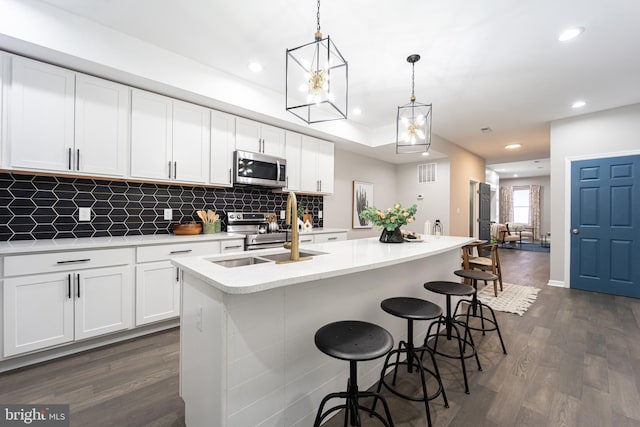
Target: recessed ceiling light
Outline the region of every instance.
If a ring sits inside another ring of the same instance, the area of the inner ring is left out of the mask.
[[[362,110],[359,108],[355,108],[352,110],[352,114],[355,115],[360,115],[362,114]]]
[[[570,106],[575,109],[576,109],[584,107],[586,104],[586,102],[584,101],[576,101]]]
[[[584,27],[573,27],[575,28],[570,28],[562,32],[558,38],[559,39],[557,40],[562,42],[571,40],[577,37],[585,31]]]
[[[423,151],[422,156],[429,156],[430,153],[428,152],[424,152]]]
[[[518,177],[518,174],[514,174],[513,177]]]
[[[248,67],[251,71],[256,73],[261,72],[263,68],[261,64],[257,62],[250,62],[248,66]]]
[[[521,147],[521,144],[517,143],[513,143],[515,144],[510,144],[505,146],[504,148],[507,149],[517,149]]]

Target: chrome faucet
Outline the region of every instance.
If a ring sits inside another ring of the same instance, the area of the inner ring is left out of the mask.
[[[289,259],[275,262],[278,264],[288,263],[309,260],[313,257],[300,257],[299,252],[299,234],[297,220],[297,199],[294,192],[290,191],[287,200],[285,219],[286,224],[291,226],[291,240],[284,243],[283,247],[292,251]]]

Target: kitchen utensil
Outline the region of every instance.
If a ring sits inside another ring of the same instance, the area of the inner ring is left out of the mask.
[[[201,220],[205,223],[207,222],[207,220],[206,213],[203,211],[199,211],[201,210],[197,211],[197,214]]]

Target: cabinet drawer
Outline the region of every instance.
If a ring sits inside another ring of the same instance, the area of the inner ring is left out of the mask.
[[[4,259],[4,273],[6,277],[30,274],[48,273],[52,272],[112,266],[131,264],[133,259],[133,249],[129,248],[119,248],[117,249],[107,249],[61,252],[6,256]]]
[[[312,235],[306,235],[300,234],[299,241],[299,243],[303,244],[304,243],[314,243],[314,236]]]
[[[220,253],[220,241],[209,241],[207,242],[188,242],[172,244],[137,247],[136,262],[138,263],[159,261],[170,260],[168,259],[184,256],[191,256],[212,254],[216,254]]]
[[[318,234],[314,236],[314,242],[316,243],[320,243],[337,241],[346,240],[346,233],[326,233],[324,234]]]
[[[221,253],[231,252],[244,251],[244,240],[238,239],[240,240],[229,240],[221,241]]]

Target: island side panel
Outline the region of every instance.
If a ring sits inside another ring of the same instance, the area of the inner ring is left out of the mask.
[[[181,299],[180,362],[180,393],[185,402],[185,424],[190,427],[207,426],[226,426],[226,395],[225,391],[226,377],[226,320],[223,293],[187,272],[182,273]]]

